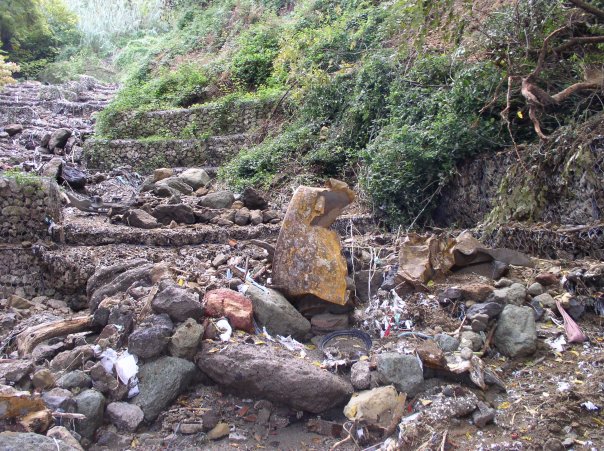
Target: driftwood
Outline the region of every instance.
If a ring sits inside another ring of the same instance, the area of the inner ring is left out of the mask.
[[[30,354],[36,345],[46,340],[57,337],[84,331],[91,327],[92,320],[92,316],[84,316],[66,320],[49,323],[46,323],[30,327],[19,334],[16,338],[17,349],[20,356],[24,356]]]

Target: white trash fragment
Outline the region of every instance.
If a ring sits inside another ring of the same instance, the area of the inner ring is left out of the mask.
[[[545,343],[549,345],[551,348],[557,352],[561,353],[565,351],[565,346],[567,343],[566,338],[563,336],[565,335],[561,335],[555,339],[551,338],[545,340]]]
[[[599,410],[599,407],[592,402],[590,401],[585,402],[581,403],[581,406],[591,411],[595,411]]]
[[[229,340],[231,337],[232,333],[232,329],[227,319],[222,319],[218,321],[215,323],[216,327],[220,333],[220,337],[221,341],[225,342]]]
[[[137,362],[135,356],[131,354],[126,350],[118,359],[115,365],[116,373],[119,379],[124,385],[128,385],[132,378],[136,377],[138,371],[138,367]]]
[[[267,331],[265,326],[263,326],[263,336],[268,340],[274,342],[275,340]]]
[[[570,390],[571,386],[570,383],[561,381],[562,382],[558,382],[558,386],[557,390],[561,392],[564,392]]]
[[[118,358],[117,352],[111,348],[107,348],[100,354],[101,360],[101,364],[107,373],[113,374],[113,369],[116,362]]]

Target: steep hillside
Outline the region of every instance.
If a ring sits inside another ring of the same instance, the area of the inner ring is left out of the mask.
[[[237,104],[269,101],[284,113],[256,126],[253,138],[228,158],[220,176],[236,189],[251,186],[274,190],[296,183],[338,177],[356,184],[366,207],[392,226],[432,225],[434,210],[442,201],[458,168],[477,155],[493,154],[513,146],[513,159],[525,169],[531,157],[524,144],[548,140],[548,135],[568,123],[571,128],[601,111],[601,28],[598,15],[565,2],[549,0],[534,1],[466,2],[446,0],[424,3],[401,1],[380,2],[327,0],[276,3],[245,1],[216,1],[204,6],[182,1],[171,12],[175,22],[168,33],[130,41],[120,52],[115,62],[129,75],[118,98],[99,117],[98,137],[110,139],[131,138],[152,111],[214,105],[223,111],[237,111]],[[204,137],[213,134],[193,121],[180,128],[161,127],[137,137],[152,139]],[[455,218],[445,219],[446,224],[460,223]]]

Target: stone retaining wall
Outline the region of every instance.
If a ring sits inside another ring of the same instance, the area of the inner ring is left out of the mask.
[[[108,138],[123,139],[135,139],[153,136],[170,136],[176,138],[200,138],[211,135],[224,135],[245,133],[259,127],[272,114],[278,99],[270,99],[266,100],[251,100],[220,104],[212,104],[186,109],[117,114],[111,121],[105,132]],[[275,114],[282,111],[281,107]]]
[[[99,170],[109,170],[121,166],[130,166],[135,170],[145,174],[162,167],[218,166],[226,161],[246,145],[252,143],[252,136],[240,135],[235,135],[211,137],[203,140],[159,140],[155,141],[135,140],[89,140],[84,143],[84,157],[90,169]]]
[[[20,244],[24,242],[35,242],[39,240],[61,239],[57,235],[60,227],[52,228],[53,223],[60,226],[62,222],[61,203],[58,185],[49,179],[26,174],[17,173],[13,175],[0,175],[0,243],[7,244]]]

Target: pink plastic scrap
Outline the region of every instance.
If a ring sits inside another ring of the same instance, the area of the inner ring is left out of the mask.
[[[569,343],[575,342],[580,343],[587,341],[587,338],[576,323],[564,309],[561,305],[559,301],[556,302],[557,307],[563,318],[565,331]]]

